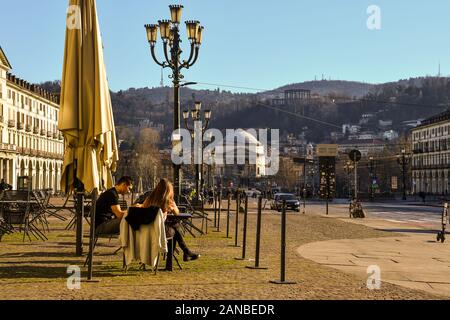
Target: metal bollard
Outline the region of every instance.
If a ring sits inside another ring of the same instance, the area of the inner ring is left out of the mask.
[[[221,215],[222,205],[221,207],[222,203],[222,192],[220,191],[219,190],[218,199],[219,204],[218,209],[218,215],[217,228],[217,232],[220,232],[220,225]]]
[[[260,250],[261,230],[262,210],[262,199],[261,195],[258,199],[258,209],[257,220],[256,241],[256,245],[255,262],[255,266],[248,266],[245,268],[252,269],[269,269],[266,267],[260,267]]]
[[[77,190],[76,213],[76,256],[82,256],[83,254],[83,230],[84,208],[84,190],[80,191]]]
[[[213,195],[214,203],[214,228],[218,227],[217,226],[217,197],[215,191]]]
[[[228,197],[227,214],[227,221],[226,234],[226,238],[232,238],[229,236],[230,226],[230,215],[231,199],[231,194],[229,194]]]
[[[242,253],[242,257],[240,258],[234,258],[237,260],[245,260],[246,258],[246,251],[247,233],[248,215],[248,196],[246,196],[245,199],[245,206],[244,217],[243,236]]]
[[[209,220],[208,215],[205,211],[204,208],[204,204],[203,206],[203,213],[205,217],[205,233],[207,236],[208,232],[208,222]]]
[[[445,234],[446,236],[446,232],[448,217],[448,208],[449,206],[447,202],[446,203],[445,201],[444,206],[441,219],[442,219],[442,231],[440,231],[437,235],[436,240],[437,238],[437,242],[442,241],[440,242],[444,243],[446,239]]]
[[[90,235],[88,259],[89,259],[88,270],[88,276],[87,280],[92,282],[93,276],[93,254],[95,238],[95,222],[96,208],[96,204],[98,196],[98,190],[96,189],[95,188],[92,194],[92,202],[91,207],[92,205],[91,214],[91,218]]]
[[[270,283],[277,284],[296,284],[296,282],[286,281],[285,278],[285,270],[286,248],[286,201],[283,201],[282,212],[281,233],[281,265],[280,276],[280,280],[270,281]]]
[[[217,229],[212,232],[220,232],[220,224],[221,206],[221,192],[219,192],[215,198],[215,226],[213,226]],[[217,204],[218,202],[218,206],[217,208]]]
[[[238,192],[236,200],[236,209],[235,226],[235,242],[234,247],[240,247],[240,245],[238,243],[239,224],[239,216],[240,206],[241,198],[240,200],[240,195]]]

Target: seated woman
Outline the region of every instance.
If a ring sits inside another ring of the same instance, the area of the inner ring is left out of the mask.
[[[160,182],[140,207],[147,208],[154,206],[161,208],[166,219],[167,214],[179,215],[179,210],[174,200],[174,192],[173,185],[166,179],[162,179]],[[183,257],[183,261],[197,260],[201,255],[193,253],[189,250],[183,238],[181,231],[181,226],[178,222],[168,225],[166,222],[166,233],[168,237],[174,236],[173,237],[176,244],[177,242],[184,254]]]

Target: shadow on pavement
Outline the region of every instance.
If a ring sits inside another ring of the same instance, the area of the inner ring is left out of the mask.
[[[37,257],[41,257],[43,258],[48,257],[63,258],[68,257],[75,258],[75,254],[74,253],[64,252],[26,252],[24,253],[7,253],[0,255],[0,258],[16,258]]]
[[[49,279],[67,279],[68,275],[67,272],[67,266],[38,266],[33,265],[29,266],[10,266],[0,267],[0,276],[3,280],[8,279],[34,279],[38,278]],[[96,278],[111,277],[126,277],[131,275],[124,273],[121,268],[110,266],[98,266],[94,268],[94,274]]]
[[[435,234],[440,231],[436,230],[428,230],[410,229],[375,229],[379,231],[380,231],[396,233],[409,233],[428,234]]]

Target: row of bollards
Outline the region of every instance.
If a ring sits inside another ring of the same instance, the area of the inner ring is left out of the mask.
[[[236,197],[235,226],[234,243],[231,247],[242,247],[239,243],[240,214],[242,202],[244,204],[243,221],[242,250],[242,256],[234,259],[239,260],[246,260],[248,221],[248,214],[249,200],[247,195],[244,196],[239,192]],[[274,284],[294,284],[296,282],[286,281],[286,201],[283,205],[281,217],[281,237],[280,246],[281,250],[280,255],[280,280],[269,281]],[[261,238],[263,198],[258,196],[257,216],[256,237],[255,258],[255,262],[254,266],[245,266],[249,269],[259,270],[268,269],[267,267],[260,267]],[[215,232],[220,232],[220,225],[222,206],[222,194],[220,191],[218,195],[214,195],[214,227],[216,228]],[[231,208],[232,200],[230,193],[227,198],[226,234],[226,239],[233,239],[230,235],[231,230],[231,225],[230,221],[232,212]]]

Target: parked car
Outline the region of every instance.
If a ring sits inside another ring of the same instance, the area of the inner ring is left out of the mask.
[[[271,204],[271,208],[272,210],[276,210],[280,212],[282,210],[283,202],[286,201],[286,210],[293,210],[297,212],[300,212],[300,201],[296,198],[294,194],[288,193],[278,193],[276,194],[275,194],[274,198]]]
[[[248,197],[252,198],[256,198],[262,194],[259,190],[253,189],[248,189],[244,190],[244,191]]]

